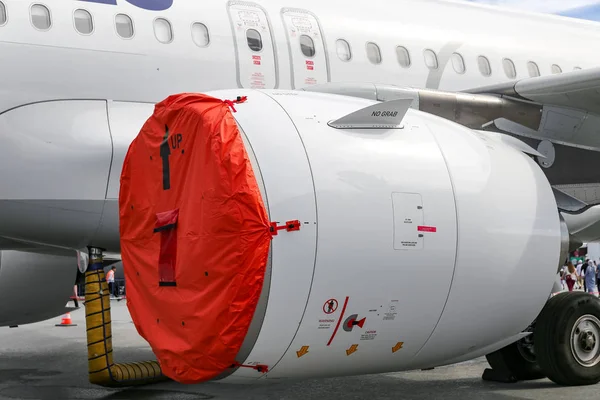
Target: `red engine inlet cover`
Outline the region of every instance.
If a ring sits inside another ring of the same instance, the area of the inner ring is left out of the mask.
[[[181,94],[171,96],[157,104],[154,111],[130,146],[123,165],[119,198],[121,250],[127,284],[128,307],[139,334],[151,344],[165,375],[181,383],[196,383],[216,377],[232,365],[249,328],[262,288],[271,237],[268,217],[251,164],[240,133],[227,102],[200,94]]]

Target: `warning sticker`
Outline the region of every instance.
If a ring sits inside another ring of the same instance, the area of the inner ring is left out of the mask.
[[[384,313],[383,320],[386,321],[391,321],[395,320],[397,313],[397,309],[399,302],[399,300],[392,300],[388,305],[387,309]]]
[[[337,310],[338,306],[338,301],[335,299],[328,299],[323,306],[323,311],[327,314],[331,314],[335,312]]]
[[[332,324],[336,322],[336,320],[334,319],[319,319],[318,329],[320,330],[325,329],[331,329]]]
[[[361,334],[360,340],[374,340],[377,335],[377,331],[375,330],[369,330]]]

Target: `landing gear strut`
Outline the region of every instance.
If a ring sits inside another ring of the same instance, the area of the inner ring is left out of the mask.
[[[486,356],[492,369],[485,369],[482,379],[506,382],[514,382],[521,380],[539,379],[545,377],[560,385],[570,386],[589,385],[600,382],[600,299],[584,292],[569,292],[557,295],[549,300],[530,329],[534,332],[524,339]]]

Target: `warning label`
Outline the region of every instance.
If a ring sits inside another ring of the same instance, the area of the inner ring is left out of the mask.
[[[391,321],[395,320],[397,313],[397,309],[399,302],[398,300],[393,300],[389,303],[388,308],[384,313],[383,321]]]
[[[319,319],[319,322],[318,329],[331,329],[332,324],[335,323],[335,319]]]
[[[328,299],[323,306],[323,310],[326,314],[330,314],[334,313],[337,309],[338,307],[338,303],[336,299]]]
[[[375,330],[369,330],[362,334],[361,335],[360,340],[374,340],[377,335],[377,331]]]
[[[265,87],[265,78],[263,74],[259,72],[256,72],[252,74],[251,79],[251,88],[258,89],[264,89]]]

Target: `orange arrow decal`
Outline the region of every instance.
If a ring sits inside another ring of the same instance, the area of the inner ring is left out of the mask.
[[[298,358],[302,357],[302,356],[307,354],[308,352],[309,346],[302,346],[300,350],[295,352],[297,353],[297,356]]]
[[[346,350],[346,352],[347,356],[348,356],[356,352],[357,350],[358,344],[353,344],[350,348]]]
[[[403,342],[398,342],[392,349],[392,353],[394,353],[401,349],[402,349],[403,345]]]

